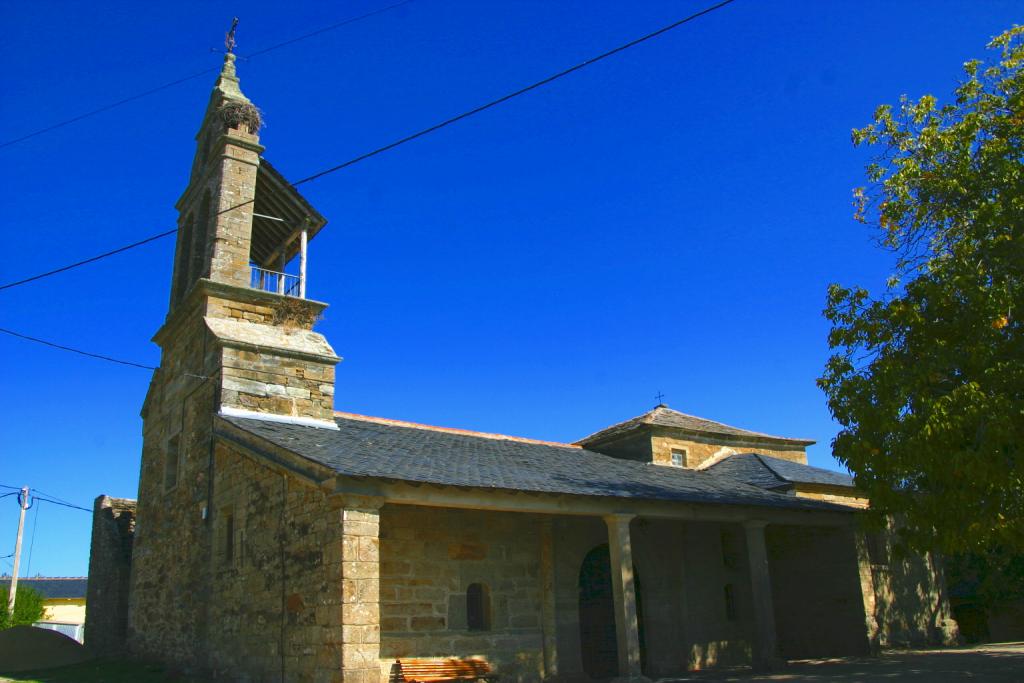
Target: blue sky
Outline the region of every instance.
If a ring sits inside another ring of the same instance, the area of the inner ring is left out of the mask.
[[[814,382],[828,354],[822,309],[828,282],[881,286],[891,261],[851,217],[850,189],[862,183],[866,152],[851,147],[849,129],[867,124],[876,105],[930,92],[947,100],[966,59],[982,55],[987,40],[1020,19],[1015,2],[740,2],[456,126],[303,187],[304,194],[331,221],[310,245],[309,295],[332,304],[319,328],[345,359],[338,371],[336,409],[567,442],[651,408],[659,390],[672,408],[747,428],[816,440],[810,463],[835,468],[829,444],[837,429]],[[417,0],[404,6],[238,64],[243,90],[265,112],[265,156],[290,179],[304,177],[513,90],[698,10],[711,2],[479,2]],[[242,55],[386,5],[389,0],[344,2],[142,3],[7,3],[1,58],[0,138],[5,140],[218,64],[217,48],[234,13],[241,13],[237,50]],[[174,227],[174,202],[186,186],[196,133],[214,77],[210,74],[0,151],[5,260],[0,261],[0,283],[18,279]],[[141,439],[140,409],[150,374],[0,336],[0,484],[33,486],[86,507],[100,494],[135,497]],[[174,243],[167,239],[77,270],[0,293],[0,327],[155,366],[159,349],[149,341],[166,313]],[[45,504],[30,512],[25,553],[34,532],[31,574],[83,575],[88,567],[89,514]],[[0,499],[0,556],[13,551],[17,506]]]

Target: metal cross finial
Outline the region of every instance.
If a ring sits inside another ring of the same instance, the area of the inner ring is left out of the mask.
[[[225,40],[225,46],[228,53],[232,53],[236,44],[235,35],[239,20],[237,16],[233,20],[230,30],[227,32]]]
[[[658,402],[659,405],[663,405],[664,394],[663,393],[659,391],[656,395],[655,397]]]

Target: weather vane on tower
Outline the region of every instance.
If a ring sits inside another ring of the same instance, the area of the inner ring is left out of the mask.
[[[225,45],[227,53],[232,53],[236,44],[235,35],[239,20],[237,16],[233,20],[230,30],[227,33],[225,39]]]

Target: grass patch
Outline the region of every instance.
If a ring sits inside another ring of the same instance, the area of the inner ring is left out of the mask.
[[[97,660],[68,666],[5,674],[0,672],[0,682],[12,681],[19,683],[198,683],[205,683],[205,681],[168,672],[164,667],[155,664],[118,660]]]

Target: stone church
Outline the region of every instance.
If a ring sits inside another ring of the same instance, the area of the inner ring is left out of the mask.
[[[680,413],[663,405],[568,444],[432,426],[334,411],[337,352],[313,326],[327,304],[306,297],[306,247],[327,222],[262,155],[259,111],[241,92],[232,53],[227,55],[200,127],[190,180],[177,205],[180,215],[168,315],[154,339],[163,352],[142,409],[144,441],[137,501],[97,499],[88,604],[87,644],[100,652],[120,651],[233,680],[380,683],[395,679],[395,661],[404,658],[481,658],[505,681],[661,678],[707,667],[746,664],[767,669],[787,658],[863,654],[882,646],[950,641],[956,637],[936,558],[889,556],[886,537],[860,533],[858,515],[866,504],[847,476],[806,465],[807,440],[767,435]]]

